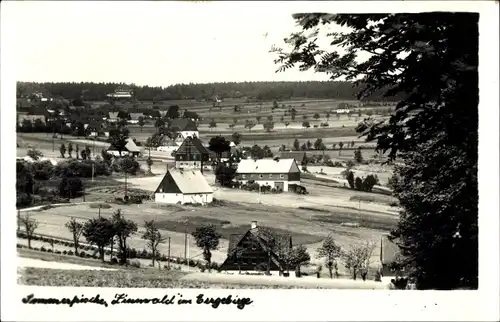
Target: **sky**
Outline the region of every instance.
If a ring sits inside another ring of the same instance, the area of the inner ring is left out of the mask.
[[[16,57],[16,79],[20,81],[65,81],[122,82],[140,85],[163,86],[179,83],[194,83],[244,81],[291,81],[328,80],[327,75],[293,70],[276,74],[277,65],[272,62],[274,57],[269,51],[273,44],[281,45],[284,38],[297,28],[291,14],[295,11],[284,6],[262,2],[233,5],[219,2],[149,2],[145,3],[129,2],[45,2],[21,2],[11,8],[15,13],[10,16],[13,29]]]

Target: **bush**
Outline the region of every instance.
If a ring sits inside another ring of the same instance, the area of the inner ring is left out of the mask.
[[[31,248],[36,251],[39,251],[40,249],[36,247]]]
[[[86,257],[86,253],[82,251],[79,255],[79,257],[83,258]]]
[[[68,253],[68,251],[64,250],[62,253],[65,255],[69,254]]]
[[[118,261],[116,257],[113,257],[110,261],[111,264],[118,264]]]
[[[54,253],[57,254],[61,254],[62,252],[58,250],[55,250]]]
[[[40,251],[45,252],[48,250],[46,248],[42,246],[40,249]]]
[[[70,256],[74,255],[73,251],[71,250],[70,249],[67,253],[67,255],[71,255]]]
[[[52,253],[53,252],[52,249],[48,248],[50,249],[47,249],[47,252]]]

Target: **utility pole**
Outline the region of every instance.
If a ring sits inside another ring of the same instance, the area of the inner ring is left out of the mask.
[[[125,191],[124,190],[125,194],[125,198],[127,198],[127,171],[125,171],[125,184],[124,189]]]
[[[168,260],[167,264],[169,269],[170,269],[171,249],[171,237],[168,237]]]
[[[20,224],[21,220],[20,213],[20,209],[18,209],[17,220],[17,232],[20,232]]]
[[[95,167],[94,163],[92,163],[92,182],[94,182],[94,179]]]
[[[52,137],[52,152],[56,151],[55,150],[55,137],[56,135],[54,130]]]
[[[101,204],[99,204],[98,211],[98,218],[102,217],[101,216]],[[111,255],[112,257],[112,254]]]
[[[189,266],[190,268],[189,263],[189,247],[187,247],[187,269],[189,272]],[[189,241],[189,235],[188,237],[186,233],[187,239],[187,244]]]
[[[93,141],[93,156],[95,160],[95,143],[96,137],[94,134]]]
[[[188,233],[187,235],[188,227],[188,223],[186,219],[185,222],[185,258],[187,261],[188,253]]]

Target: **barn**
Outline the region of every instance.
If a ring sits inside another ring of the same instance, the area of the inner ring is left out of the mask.
[[[290,235],[277,234],[273,233],[268,229],[264,227],[258,227],[256,221],[252,221],[249,230],[244,234],[233,234],[229,236],[228,257],[221,266],[221,270],[226,271],[249,272],[268,271],[273,275],[279,275],[284,270],[285,266],[280,256],[279,251],[286,253],[292,246],[292,241]]]
[[[198,170],[186,170],[173,168],[168,170],[155,191],[154,195],[156,203],[177,204],[184,204],[188,203],[195,204],[205,204],[213,202],[213,192],[202,173]]]

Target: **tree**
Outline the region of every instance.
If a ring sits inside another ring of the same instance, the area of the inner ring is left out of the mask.
[[[108,141],[119,153],[120,158],[122,156],[122,152],[125,151],[125,148],[128,141],[128,131],[125,127],[121,127],[117,129],[112,129],[109,134],[109,138]]]
[[[315,113],[313,116],[314,119],[317,120],[321,117],[320,116],[319,113]]]
[[[332,235],[329,235],[323,242],[321,247],[317,249],[317,258],[323,258],[327,267],[328,267],[330,278],[333,278],[333,270],[336,266],[337,259],[341,256],[341,247],[336,244],[334,239]],[[335,271],[335,277],[338,277],[338,273],[339,272]]]
[[[65,143],[61,144],[60,148],[59,150],[62,158],[65,158],[66,148],[67,147],[63,144]]]
[[[282,122],[283,124],[284,120],[284,116],[281,116],[280,118],[280,122]]]
[[[86,160],[87,158],[86,150],[84,148],[80,153],[82,160]]]
[[[237,132],[234,132],[232,135],[232,140],[235,145],[239,145],[241,142],[241,134]]]
[[[216,231],[216,226],[212,224],[208,224],[197,228],[192,234],[195,239],[197,247],[201,248],[203,252],[203,256],[207,263],[207,267],[211,268],[210,267],[211,263],[211,256],[212,258],[211,250],[215,250],[218,248],[220,237],[221,239],[222,235]]]
[[[86,146],[84,150],[85,152],[86,157],[87,159],[91,159],[91,151],[89,146]]]
[[[70,158],[72,158],[73,146],[71,142],[68,143],[68,147],[67,151]]]
[[[354,147],[355,146],[355,142],[353,141],[351,141],[351,147]]]
[[[143,126],[145,125],[145,121],[143,116],[140,116],[138,119],[138,124],[140,127],[142,133],[143,130]]]
[[[378,177],[375,175],[369,174],[371,175],[367,175],[365,179],[363,181],[363,191],[370,192],[371,192],[374,186],[374,185],[378,184]]]
[[[251,131],[251,130],[254,126],[255,128],[255,123],[251,122],[247,122],[245,125],[245,129],[246,127],[249,131],[250,133]]]
[[[304,121],[302,124],[302,127],[306,128],[310,128],[310,123],[308,121]]]
[[[308,117],[305,113],[302,117],[302,118],[305,122],[308,118]]]
[[[325,146],[321,138],[318,138],[314,143],[313,145],[315,150],[324,150]]]
[[[148,157],[146,161],[148,166],[148,173],[152,174],[150,173],[152,173],[151,167],[153,164],[153,159],[152,161],[151,157]]]
[[[275,122],[270,121],[266,122],[263,126],[266,132],[271,132],[274,128],[274,123]]]
[[[159,118],[155,121],[155,128],[157,129],[158,133],[162,127],[163,128],[165,125],[165,121],[163,119]]]
[[[331,114],[330,112],[326,112],[325,115],[326,121],[328,122],[330,118]]]
[[[347,171],[346,178],[346,179],[348,182],[350,188],[353,189],[355,188],[355,184],[354,173],[351,171]]]
[[[342,252],[341,258],[344,264],[345,268],[349,270],[353,279],[356,280],[358,273],[361,274],[362,279],[365,280],[369,269],[371,257],[376,244],[369,242],[365,242],[360,245],[355,245],[350,247],[346,250]]]
[[[274,116],[270,115],[268,117],[267,115],[267,119],[269,122],[273,121],[273,117]]]
[[[43,155],[40,151],[33,148],[32,148],[27,151],[27,156],[28,156],[34,160],[38,160],[43,157]]]
[[[477,179],[478,115],[478,13],[464,13],[433,12],[414,14],[347,15],[311,14],[299,14],[294,17],[301,23],[303,31],[286,40],[293,47],[290,53],[277,48],[277,62],[285,69],[300,62],[302,71],[312,67],[321,72],[331,72],[332,79],[343,76],[348,80],[357,79],[362,86],[358,94],[359,99],[378,92],[388,97],[398,97],[399,102],[388,121],[378,122],[368,119],[358,125],[357,131],[369,141],[376,141],[378,150],[388,153],[389,162],[399,157],[404,165],[396,170],[402,178],[394,193],[402,207],[399,224],[391,236],[398,244],[410,269],[410,277],[415,278],[418,289],[478,288],[478,229],[477,225],[478,201]],[[316,39],[305,35],[305,31],[329,23],[343,24],[349,31],[331,34],[327,42],[343,48],[346,53],[328,52],[314,45]],[[370,53],[371,57],[364,61],[356,61],[357,54],[362,51]],[[321,54],[321,59],[311,58]],[[396,55],[405,52],[404,56]]]
[[[80,151],[79,146],[80,145],[76,144],[75,152],[76,154],[76,158],[78,159],[80,158],[79,151]]]
[[[233,123],[235,126],[238,122],[238,118],[233,118]]]
[[[311,149],[313,145],[310,141],[309,139],[306,143],[307,149],[310,150]]]
[[[130,220],[126,220],[123,215],[121,209],[117,209],[113,214],[111,222],[112,223],[114,235],[117,237],[119,250],[119,262],[122,264],[126,264],[127,260],[127,239],[136,232],[137,232],[138,228],[136,223]]]
[[[303,245],[298,245],[300,246],[293,247],[290,252],[289,257],[289,262],[295,269],[295,270],[297,277],[301,277],[300,266],[305,265],[309,264],[310,260],[311,259],[306,247]]]
[[[256,116],[257,125],[258,124],[260,124],[261,116]]]
[[[81,179],[72,175],[72,173],[67,172],[63,174],[61,180],[59,184],[59,195],[64,198],[74,198],[81,195],[83,192],[83,183]]]
[[[339,149],[339,155],[340,157],[344,144],[342,141],[338,143]]]
[[[273,105],[272,108],[273,110],[279,108],[279,105],[277,101],[273,101]]]
[[[290,125],[290,122],[285,122],[284,124],[286,128]]]
[[[145,221],[145,231],[141,237],[142,239],[146,240],[146,246],[150,249],[152,254],[153,254],[152,259],[152,265],[154,268],[156,259],[159,254],[158,249],[159,244],[164,242],[166,239],[160,232],[155,221],[151,220],[152,221]]]
[[[107,218],[101,217],[90,219],[84,224],[82,234],[86,239],[88,243],[93,244],[97,246],[100,258],[104,263],[105,246],[106,247],[115,234],[113,227],[113,223]]]
[[[216,124],[215,119],[212,118],[209,124],[209,128],[216,128],[217,126],[217,122]]]
[[[32,132],[33,130],[33,125],[31,121],[32,120],[24,119],[21,124],[22,124],[21,127],[24,133],[25,132]]]
[[[216,155],[217,157],[217,161],[220,162],[222,155],[223,152],[230,151],[230,142],[225,139],[225,137],[219,135],[219,136],[212,137],[209,142],[209,150],[213,151]]]
[[[25,215],[20,217],[20,219],[23,226],[24,224],[27,239],[28,241],[28,248],[31,249],[31,239],[32,241],[34,235],[34,231],[38,228],[38,222],[36,219],[32,218],[30,214],[29,213]]]
[[[179,106],[177,105],[174,105],[170,106],[166,113],[165,117],[171,119],[176,119],[180,117],[179,108]]]
[[[295,139],[293,143],[293,147],[294,151],[299,151],[300,149],[300,143],[298,139]]]
[[[226,187],[231,187],[231,184],[236,174],[236,169],[232,166],[232,162],[230,162],[229,166],[224,163],[219,163],[216,168],[214,175],[215,173],[216,182],[220,184],[221,186]]]
[[[81,223],[77,221],[72,217],[70,221],[66,222],[65,226],[70,232],[72,234],[74,247],[75,251],[75,254],[78,254],[79,243],[79,239],[83,232],[83,227],[85,226]]]
[[[362,163],[363,161],[363,157],[362,155],[361,148],[357,148],[354,152],[354,160],[358,163]]]

